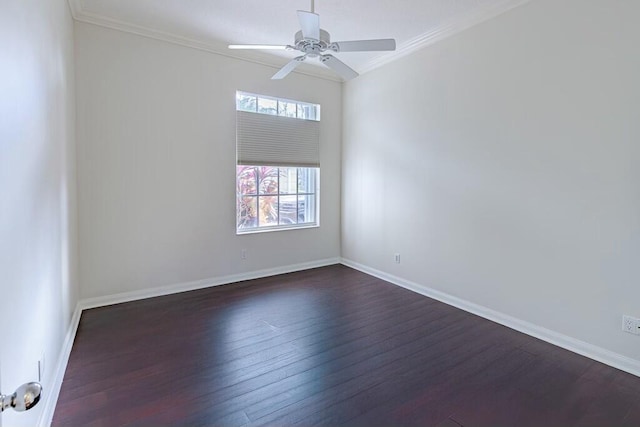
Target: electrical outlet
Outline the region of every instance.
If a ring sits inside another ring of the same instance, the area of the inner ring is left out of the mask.
[[[394,255],[395,261],[395,263],[400,264],[400,255],[401,254],[397,253]]]
[[[637,335],[640,335],[640,319],[632,317],[627,315],[623,315],[622,326],[622,330],[625,332]]]
[[[242,249],[240,254],[241,260],[246,260],[247,258],[247,251],[246,249]]]

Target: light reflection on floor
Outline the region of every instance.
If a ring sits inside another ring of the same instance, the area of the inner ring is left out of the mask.
[[[218,348],[209,349],[213,358],[224,361],[220,366],[219,374],[209,379],[211,390],[218,390],[222,384],[228,389],[226,399],[242,395],[246,404],[245,413],[250,420],[260,417],[303,399],[312,398],[323,388],[322,381],[326,372],[322,364],[322,350],[316,341],[322,322],[314,322],[318,318],[331,318],[335,305],[331,303],[331,297],[326,295],[326,304],[317,304],[322,290],[311,289],[298,289],[266,292],[240,300],[236,303],[228,306],[215,315],[215,324],[211,325],[214,333],[222,335],[210,341],[220,343]],[[238,411],[237,401],[226,400],[215,411],[221,413]],[[262,386],[259,390],[251,388],[253,378],[259,378]],[[284,393],[276,393],[275,390],[288,390]],[[326,330],[330,342],[332,333]],[[225,409],[227,403],[234,406]],[[286,382],[287,387],[282,387],[282,382]],[[220,322],[224,322],[224,327],[220,328]],[[272,387],[274,394],[268,392]]]

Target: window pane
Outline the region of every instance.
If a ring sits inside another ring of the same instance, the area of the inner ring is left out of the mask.
[[[259,226],[261,227],[277,225],[278,223],[278,196],[261,196],[259,199]]]
[[[315,193],[315,184],[316,168],[298,168],[298,193]]]
[[[302,119],[313,120],[318,120],[316,106],[317,105],[305,103],[298,103],[297,117]]]
[[[280,225],[297,224],[297,196],[295,195],[280,196],[279,211],[279,221]]]
[[[302,119],[306,119],[310,118],[308,116],[309,112],[308,105],[300,103],[298,103],[297,108],[298,106],[297,113],[297,117]]]
[[[259,190],[260,194],[277,194],[278,190],[278,168],[269,166],[262,166],[257,168],[258,172],[258,182]]]
[[[252,228],[257,227],[257,197],[238,197],[237,210],[237,228],[239,229]]]
[[[295,194],[297,191],[297,185],[296,176],[297,168],[282,167],[280,170],[280,185],[279,183],[280,194]]]
[[[316,213],[315,204],[315,196],[309,195],[311,196],[298,196],[298,223],[315,223],[315,211]]]
[[[243,111],[255,112],[263,114],[275,115],[310,120],[320,121],[320,105],[306,102],[300,102],[284,99],[280,99],[275,97],[265,96],[236,91],[236,110]]]
[[[307,114],[307,118],[311,120],[316,120],[316,110],[314,106],[309,104],[305,107],[308,111]]]
[[[237,105],[237,110],[245,111],[254,112],[256,111],[257,103],[257,97],[241,93],[237,93],[236,99]]]
[[[295,168],[268,166],[247,166],[239,165],[237,169],[237,227],[238,231],[257,229],[264,227],[284,227],[299,225],[317,225],[317,205],[316,184],[318,177],[317,168]]]
[[[278,101],[278,113],[280,116],[291,117],[295,118],[296,116],[297,104],[293,102],[282,101]]]
[[[238,194],[242,195],[257,194],[256,192],[257,188],[255,172],[256,172],[256,168],[252,166],[237,166],[237,190]]]
[[[277,115],[277,106],[278,102],[276,99],[264,98],[258,98],[258,112],[264,114]]]

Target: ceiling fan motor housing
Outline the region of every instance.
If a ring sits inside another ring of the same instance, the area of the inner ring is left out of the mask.
[[[320,36],[320,40],[317,40],[303,37],[302,31],[298,31],[295,35],[295,49],[299,50],[304,53],[311,57],[314,57],[319,55],[324,51],[328,49],[330,45],[330,36],[328,32],[322,29],[319,30]]]

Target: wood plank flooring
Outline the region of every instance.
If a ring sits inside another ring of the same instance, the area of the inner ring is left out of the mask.
[[[317,269],[89,310],[83,313],[54,416],[53,426],[142,426],[177,425],[200,426],[338,426],[640,426],[640,378],[630,375],[338,264]]]

